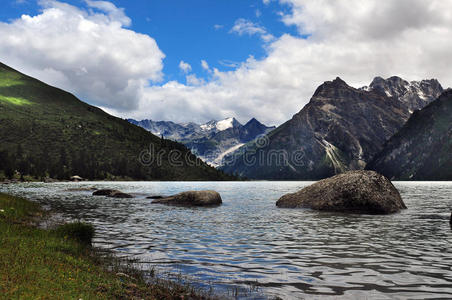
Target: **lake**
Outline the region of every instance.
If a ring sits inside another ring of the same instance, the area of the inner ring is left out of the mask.
[[[145,267],[149,264],[161,270],[188,276],[196,285],[212,286],[221,293],[235,289],[249,291],[246,298],[270,298],[276,296],[286,299],[312,298],[351,299],[407,299],[452,299],[452,232],[449,221],[452,204],[452,182],[395,182],[408,209],[396,214],[381,216],[318,212],[306,209],[278,209],[275,205],[276,200],[285,193],[294,192],[310,184],[310,182],[93,182],[71,183],[26,183],[0,186],[0,191],[27,197],[60,212],[65,219],[80,219],[96,226],[95,246],[112,250],[117,254],[138,258]],[[152,204],[147,195],[169,195],[183,191],[214,189],[223,197],[223,206],[208,208],[183,208]],[[119,199],[91,196],[91,192],[67,192],[71,187],[111,188],[135,195],[134,199]],[[258,286],[257,292],[249,286]]]

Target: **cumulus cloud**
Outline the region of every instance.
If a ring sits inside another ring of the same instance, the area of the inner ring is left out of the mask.
[[[202,60],[201,61],[201,65],[204,70],[209,70],[209,66],[207,62],[208,61]]]
[[[179,68],[185,73],[189,73],[192,69],[191,65],[190,64],[185,62],[181,60],[179,64]]]
[[[231,28],[230,33],[236,33],[241,36],[244,35],[248,35],[250,36],[254,35],[258,35],[263,41],[268,42],[274,40],[274,36],[272,34],[268,33],[266,29],[263,27],[248,20],[241,18],[236,20],[233,27]]]
[[[438,78],[445,87],[452,85],[452,74],[447,66],[452,65],[452,38],[452,14],[450,14],[451,0],[407,0],[385,1],[370,0],[364,2],[359,0],[335,1],[281,0],[281,4],[290,6],[289,12],[282,15],[282,21],[289,26],[297,26],[300,36],[286,34],[276,39],[266,47],[267,56],[259,61],[251,57],[231,71],[225,72],[214,71],[211,79],[202,85],[192,86],[171,82],[164,85],[146,88],[141,106],[155,109],[152,118],[201,121],[233,115],[243,122],[254,116],[267,124],[281,124],[302,108],[309,100],[318,85],[339,75],[351,85],[358,87],[369,84],[376,75],[386,77],[397,75],[410,80],[418,80],[426,78]],[[156,106],[151,104],[163,103]]]
[[[199,86],[205,84],[205,80],[201,78],[199,78],[194,74],[190,74],[186,76],[186,81],[187,85],[192,86]]]
[[[125,15],[124,10],[123,8],[118,8],[112,3],[107,1],[103,1],[85,0],[86,4],[90,7],[92,8],[96,8],[108,14],[110,20],[118,22],[122,25],[126,26],[130,26],[132,22],[130,18]]]
[[[142,95],[143,88],[147,85],[149,80],[156,82],[161,81],[164,55],[159,49],[155,40],[148,36],[123,28],[131,23],[130,19],[125,15],[123,10],[106,1],[86,1],[87,6],[91,9],[83,10],[62,2],[45,0],[40,2],[43,11],[35,16],[24,15],[20,18],[9,23],[0,23],[0,34],[2,41],[0,48],[0,57],[1,61],[44,81],[75,93],[82,98],[98,105],[124,110],[137,108]]]
[[[452,63],[452,15],[450,11],[452,0],[397,0],[391,1],[371,0],[365,1],[357,0],[339,1],[279,0],[280,4],[290,6],[280,15],[283,22],[298,29],[299,35],[285,34],[265,44],[266,57],[258,60],[252,57],[234,66],[234,70],[221,72],[205,63],[200,63],[208,71],[208,79],[187,75],[185,84],[174,81],[158,83],[162,76],[162,63],[163,55],[152,38],[125,29],[126,24],[105,9],[101,12],[85,11],[57,2],[45,8],[41,14],[35,17],[25,16],[11,23],[0,23],[1,48],[0,55],[3,61],[59,86],[74,91],[88,99],[93,99],[111,112],[124,117],[148,118],[181,122],[190,121],[202,122],[234,115],[242,122],[254,117],[268,124],[279,124],[287,120],[307,103],[318,85],[339,76],[355,87],[366,85],[377,75],[385,77],[396,75],[412,80],[437,77],[445,87],[452,85],[452,74],[448,68]],[[236,29],[244,34],[265,34],[243,20]]]

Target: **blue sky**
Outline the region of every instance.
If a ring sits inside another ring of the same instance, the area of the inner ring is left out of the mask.
[[[201,67],[201,60],[205,60],[210,67],[225,71],[234,70],[237,64],[244,62],[250,55],[261,60],[266,54],[265,48],[267,44],[257,35],[239,35],[230,31],[236,20],[241,18],[248,20],[264,28],[271,34],[277,37],[285,33],[297,34],[295,26],[287,26],[281,22],[280,14],[290,8],[286,5],[282,5],[275,1],[264,4],[262,0],[133,0],[115,0],[109,1],[120,8],[124,8],[124,12],[133,22],[127,27],[136,32],[146,34],[154,38],[165,55],[163,72],[165,81],[177,80],[185,83],[185,74],[179,69],[179,62],[183,61],[190,64],[194,73],[201,78],[207,78],[210,74]],[[18,18],[24,14],[33,16],[40,13],[41,8],[37,0],[12,0],[2,7],[0,14],[0,21],[7,22]],[[78,0],[64,0],[64,2],[87,10],[86,1]]]
[[[33,77],[73,93],[84,101],[100,107],[110,113],[125,118],[164,120],[179,122],[203,122],[235,116],[242,124],[254,117],[268,125],[279,125],[286,121],[306,105],[319,85],[338,76],[354,87],[368,85],[375,76],[388,77],[396,75],[410,81],[437,78],[444,87],[452,86],[452,74],[447,66],[452,65],[452,16],[450,12],[452,0],[351,0],[343,1],[321,0],[133,0],[3,0],[0,12],[0,61]]]

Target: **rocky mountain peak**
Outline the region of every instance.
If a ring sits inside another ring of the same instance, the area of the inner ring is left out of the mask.
[[[322,98],[346,98],[351,96],[349,95],[356,93],[356,89],[355,89],[350,86],[343,80],[339,77],[335,77],[337,78],[331,81],[327,81],[318,87],[313,96],[313,99]]]
[[[406,92],[410,85],[409,82],[397,76],[393,76],[389,78],[385,79],[379,77],[375,77],[369,86],[369,90],[377,91],[387,95],[389,97],[396,96],[396,97]]]
[[[244,127],[259,126],[266,126],[264,125],[255,118],[253,118],[249,120],[244,126]]]
[[[340,85],[344,85],[348,86],[346,82],[339,77],[337,77],[331,82],[334,84],[340,86]]]
[[[393,76],[386,79],[379,77],[375,77],[369,86],[361,88],[362,90],[373,91],[383,94],[389,97],[395,97],[407,107],[410,112],[424,107],[438,97],[443,91],[441,84],[435,79],[409,82],[397,76]]]

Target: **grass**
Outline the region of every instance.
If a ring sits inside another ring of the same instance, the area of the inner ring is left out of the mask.
[[[0,95],[0,101],[6,102],[7,103],[19,106],[27,105],[31,105],[32,104],[31,102],[27,100],[22,98],[12,97],[8,97]]]
[[[6,73],[0,73],[0,87],[9,87],[23,84],[23,81],[21,80],[22,76],[20,74],[14,73],[8,73],[4,72]]]
[[[79,223],[65,225],[55,230],[44,230],[33,226],[44,214],[39,205],[22,198],[15,197],[0,193],[0,299],[208,299],[213,297],[202,293],[185,284],[154,278],[150,283],[145,281],[144,273],[135,268],[132,261],[116,258],[109,254],[103,254],[74,238],[81,232],[83,237],[89,236],[93,233],[90,225]]]
[[[82,244],[87,245],[92,245],[92,240],[94,236],[94,228],[91,224],[87,224],[82,222],[76,222],[64,224],[60,226],[56,229],[56,233],[61,237],[70,238]]]

